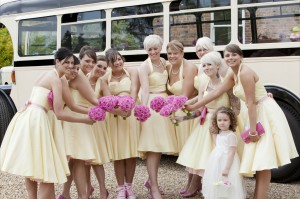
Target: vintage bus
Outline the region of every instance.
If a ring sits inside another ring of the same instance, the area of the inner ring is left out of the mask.
[[[13,82],[10,98],[1,91],[0,105],[1,109],[0,123],[1,137],[4,134],[6,127],[17,108],[23,104],[29,96],[31,88],[36,78],[40,73],[53,67],[53,55],[58,48],[63,46],[72,49],[73,53],[78,53],[80,48],[85,45],[91,45],[97,48],[97,54],[103,54],[108,49],[112,47],[120,51],[126,58],[126,65],[138,67],[142,61],[148,56],[143,48],[143,39],[150,34],[159,34],[164,40],[162,56],[166,55],[166,46],[170,40],[177,39],[185,45],[185,58],[192,60],[195,64],[199,64],[195,51],[195,43],[197,39],[203,36],[209,37],[213,40],[216,50],[221,52],[228,43],[236,43],[242,48],[245,56],[244,62],[255,70],[259,75],[269,92],[273,93],[274,98],[282,108],[288,119],[298,151],[300,152],[300,38],[300,0],[294,0],[143,0],[35,0],[0,0],[0,25],[8,29],[13,42],[14,54],[13,67],[14,65]],[[272,180],[280,182],[288,182],[300,178],[300,158],[295,158],[291,164],[272,171]]]

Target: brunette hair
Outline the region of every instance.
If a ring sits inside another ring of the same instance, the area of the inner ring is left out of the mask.
[[[108,65],[109,63],[113,63],[117,60],[117,56],[120,56],[123,61],[125,62],[125,58],[116,50],[112,48],[108,49],[105,53],[105,54],[107,61]]]
[[[235,132],[237,125],[237,120],[236,116],[234,112],[231,108],[222,106],[223,107],[219,107],[214,113],[211,119],[212,123],[211,124],[210,130],[212,134],[213,133],[218,134],[220,130],[217,124],[217,117],[218,113],[223,113],[229,116],[230,122],[229,130]]]
[[[236,53],[242,57],[243,57],[243,52],[239,46],[235,44],[230,44],[226,46],[224,50],[224,54],[225,52],[226,51],[232,53]]]
[[[176,40],[173,40],[169,42],[166,49],[168,50],[169,49],[174,50],[178,52],[184,52],[184,47],[182,43],[180,41]]]
[[[74,60],[74,65],[76,65],[80,64],[80,60],[78,59],[79,58],[74,55],[73,56]]]
[[[98,55],[97,57],[97,61],[102,61],[107,62],[106,56],[102,55]]]
[[[73,55],[72,51],[67,48],[63,47],[60,48],[55,52],[54,57],[54,64],[56,59],[57,60],[61,61],[65,59],[67,59],[73,56]]]
[[[96,63],[97,59],[96,56],[96,52],[95,48],[94,48],[90,46],[83,46],[80,50],[79,55],[79,59],[81,59],[85,56],[83,55],[87,55],[90,59],[91,57]]]

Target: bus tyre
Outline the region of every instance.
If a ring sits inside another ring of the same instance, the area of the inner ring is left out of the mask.
[[[268,91],[273,93],[274,98],[283,111],[286,117],[290,127],[292,134],[298,153],[300,152],[300,113],[299,108],[300,110],[300,103],[298,102],[295,103],[295,96],[291,96],[286,90],[284,93],[282,91],[278,93],[278,90],[276,90],[268,89]],[[271,174],[272,172],[272,182],[286,183],[300,179],[300,157],[298,157],[291,160],[291,163],[278,168],[279,169],[272,169]]]
[[[10,122],[17,110],[12,100],[4,91],[0,89],[0,146],[1,144],[5,133],[8,126]]]

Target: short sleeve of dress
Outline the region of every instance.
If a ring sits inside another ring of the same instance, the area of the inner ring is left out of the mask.
[[[228,142],[228,146],[237,146],[237,138],[234,132],[230,132],[232,133],[229,133],[228,138],[227,136]]]

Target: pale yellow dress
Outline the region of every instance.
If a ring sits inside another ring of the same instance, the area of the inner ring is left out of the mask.
[[[177,139],[177,143],[179,154],[181,150],[189,136],[190,135],[193,128],[193,120],[185,120],[187,121],[180,122],[178,126],[175,127],[175,131]],[[178,96],[182,95],[183,79],[183,65],[181,64],[179,71],[179,81],[176,82],[171,85],[170,85],[168,81],[167,85],[167,89],[174,95]],[[180,110],[178,110],[177,112],[176,110],[175,116],[184,116],[187,114]],[[170,71],[169,74],[172,70],[172,67],[171,65]]]
[[[2,143],[0,153],[0,165],[1,171],[26,177],[37,181],[49,183],[62,183],[66,182],[65,162],[62,162],[54,141],[50,122],[47,113],[50,107],[46,96],[49,94],[50,90],[38,86],[34,86],[29,101],[32,103],[24,111],[16,113],[9,125]]]
[[[112,150],[112,148],[109,136],[108,135],[107,126],[108,124],[106,119],[105,121],[95,122],[93,125],[93,131],[97,145],[99,156],[96,161],[95,161],[91,164],[99,164],[101,165],[107,163],[111,161],[113,157]],[[99,97],[100,99],[101,84],[101,80],[99,77],[98,79],[95,86],[95,94],[98,100]],[[106,117],[109,117],[109,115],[107,112]]]
[[[141,133],[140,137],[138,150],[141,152],[156,152],[170,154],[178,154],[176,135],[175,134],[175,128],[172,122],[167,118],[160,116],[161,115],[150,108],[151,116],[147,121],[141,123]],[[166,69],[163,73],[153,71],[153,67],[152,62],[148,58],[148,63],[150,71],[148,78],[149,82],[149,97],[148,101],[147,106],[150,107],[150,103],[152,99],[158,96],[165,98],[167,97],[166,86],[168,78],[168,74]],[[144,155],[144,153],[141,154]]]
[[[65,140],[66,153],[69,158],[83,160],[89,162],[93,162],[96,164],[99,159],[99,154],[96,139],[93,130],[93,126],[88,124],[80,123],[74,123],[63,121],[63,129]],[[80,106],[87,107],[91,106],[89,102],[80,94],[78,90],[70,88],[71,93],[76,104]],[[84,118],[88,116],[85,114],[77,113],[72,111],[67,107],[65,107],[64,110],[67,113],[76,117],[80,117]],[[80,70],[79,73],[83,73]]]
[[[108,120],[109,124],[107,127],[108,129],[109,138],[111,139],[112,148],[113,152],[113,160],[119,160],[131,158],[135,157],[139,157],[138,149],[138,145],[140,134],[140,122],[138,122],[132,112],[131,116],[124,119],[120,116],[114,116],[113,114],[109,114]],[[123,78],[118,82],[111,81],[111,71],[108,77],[108,86],[110,91],[112,95],[119,96],[130,95],[131,89],[131,81],[129,73],[124,69],[127,76]]]
[[[242,158],[241,163],[240,173],[245,174],[253,174],[257,171],[273,169],[290,163],[290,159],[298,157],[298,154],[294,142],[291,131],[288,124],[287,120],[283,112],[277,103],[271,98],[267,97],[267,93],[262,83],[258,80],[255,85],[255,98],[257,102],[256,113],[257,121],[261,122],[262,126],[264,127],[265,133],[259,140],[257,143],[253,143],[245,144]],[[242,100],[246,102],[245,94],[239,78],[240,74],[240,70],[235,78],[234,94]],[[239,71],[242,67],[241,64]]]
[[[213,114],[216,109],[222,106],[230,107],[229,97],[226,92],[218,98],[205,105],[207,108],[207,112],[204,124],[202,125],[197,125],[186,142],[177,160],[177,163],[187,167],[187,171],[193,174],[201,175],[202,177],[204,171],[206,167],[207,161],[211,152],[214,148],[214,144],[213,137],[209,130],[211,123],[211,119]],[[207,83],[204,94],[204,96],[208,94],[207,87],[208,83]]]

